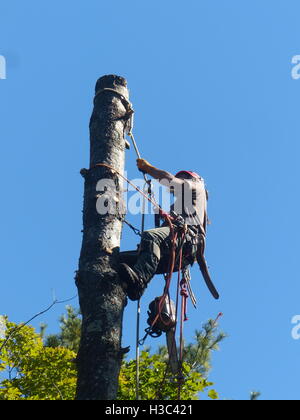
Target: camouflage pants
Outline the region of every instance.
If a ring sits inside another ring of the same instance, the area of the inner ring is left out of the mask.
[[[138,259],[134,267],[134,269],[143,279],[147,284],[151,280],[156,273],[159,266],[163,265],[168,266],[168,262],[170,257],[171,248],[170,231],[170,227],[162,227],[146,231],[143,233],[140,247],[140,251]],[[178,247],[180,241],[178,238],[176,245]]]

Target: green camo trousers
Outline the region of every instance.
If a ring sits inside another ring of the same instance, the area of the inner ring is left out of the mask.
[[[133,268],[136,273],[143,279],[146,284],[151,280],[156,273],[158,268],[160,273],[167,272],[169,264],[169,260],[172,247],[170,237],[170,227],[162,227],[146,231],[143,233],[141,243],[139,256],[137,261]],[[186,242],[183,248],[183,256],[182,267],[186,267],[188,265],[193,265],[196,256],[197,248],[190,243],[192,242]],[[176,245],[177,250],[181,241],[181,240],[177,238]],[[175,271],[179,270],[178,263],[175,267]],[[165,271],[160,271],[163,267]]]
[[[162,256],[163,251],[169,248],[170,227],[162,227],[146,231],[143,233],[141,241],[139,257],[134,267],[134,271],[137,272],[146,284],[152,279],[155,274]]]

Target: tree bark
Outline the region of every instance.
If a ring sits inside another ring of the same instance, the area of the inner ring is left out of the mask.
[[[83,169],[81,173],[85,179],[84,194],[83,223],[83,238],[78,270],[76,280],[82,317],[82,329],[80,346],[77,358],[78,378],[76,400],[111,400],[116,399],[118,387],[118,379],[123,355],[121,347],[123,312],[126,304],[126,296],[117,273],[118,258],[124,211],[122,196],[122,181],[118,175],[106,167],[96,165],[100,163],[106,163],[121,173],[124,171],[125,149],[124,131],[126,123],[126,102],[115,92],[103,89],[114,89],[128,99],[129,95],[126,80],[118,76],[111,75],[100,78],[97,82],[94,107],[90,122],[90,169]],[[96,207],[98,200],[103,198],[105,193],[105,203],[111,205],[114,211],[110,211],[106,214],[100,214]],[[98,180],[109,179],[116,187],[103,191],[97,191]]]

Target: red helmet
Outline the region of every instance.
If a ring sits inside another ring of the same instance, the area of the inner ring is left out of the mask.
[[[197,172],[187,171],[184,170],[179,172],[174,176],[176,177],[180,177],[181,174],[187,174],[194,178],[202,180],[202,178],[199,174],[195,173]]]

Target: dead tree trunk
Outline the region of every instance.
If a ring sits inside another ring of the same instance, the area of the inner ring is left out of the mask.
[[[80,171],[85,180],[83,218],[83,240],[76,281],[78,289],[80,306],[82,314],[82,330],[80,347],[77,359],[78,375],[76,400],[109,400],[116,399],[118,384],[118,380],[122,357],[121,343],[123,311],[126,304],[126,296],[117,273],[118,257],[123,218],[124,214],[122,203],[122,180],[118,175],[106,167],[96,165],[106,163],[123,174],[124,166],[125,148],[124,131],[126,123],[128,93],[126,80],[118,76],[110,75],[99,79],[96,86],[96,94],[94,102],[94,108],[90,122],[90,168]],[[109,211],[99,215],[99,207],[108,206]],[[103,183],[106,178],[108,187],[103,188]]]

